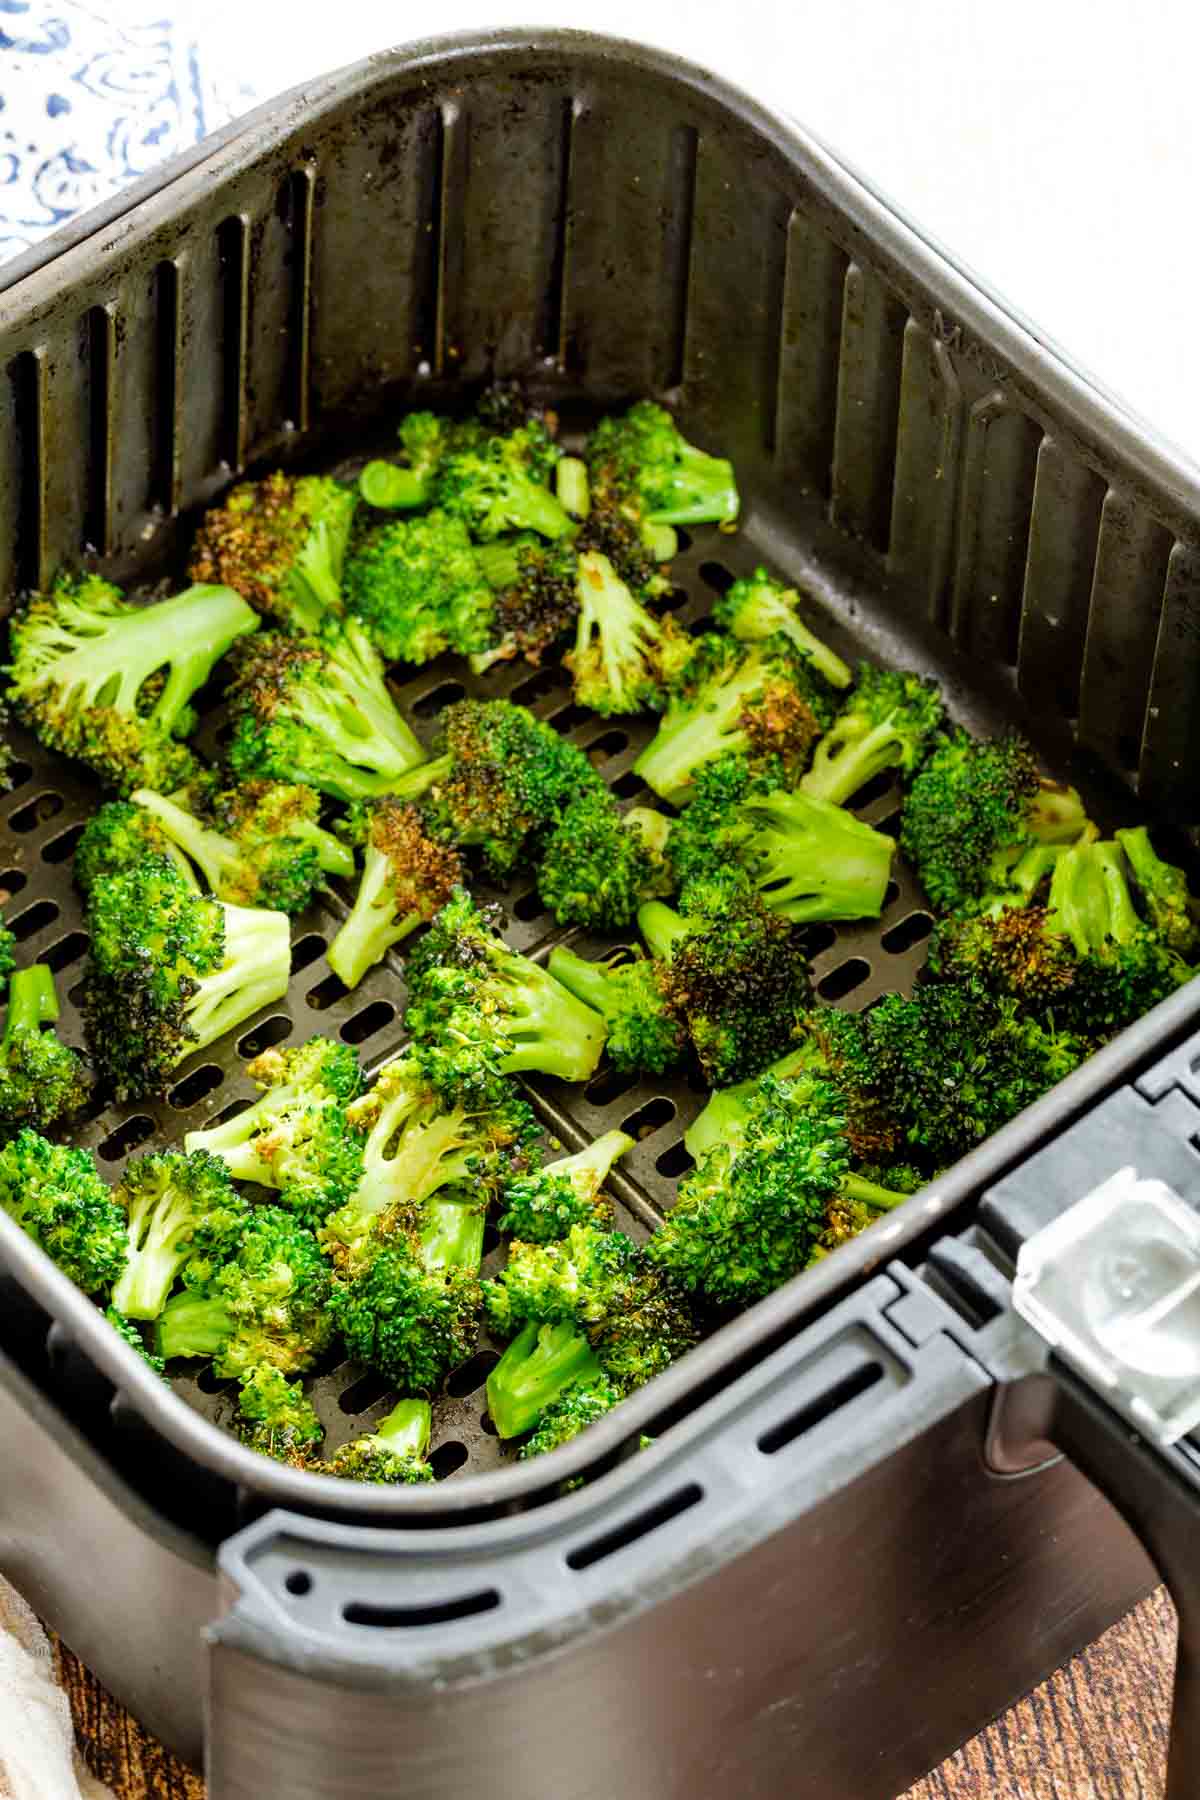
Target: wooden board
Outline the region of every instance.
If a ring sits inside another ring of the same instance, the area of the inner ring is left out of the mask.
[[[1162,1589],[905,1795],[901,1800],[1161,1800],[1167,1741],[1175,1624],[1170,1602]],[[90,1768],[110,1785],[117,1800],[205,1800],[204,1783],[174,1759],[132,1720],[61,1643],[56,1648],[61,1676],[71,1700],[79,1741]]]

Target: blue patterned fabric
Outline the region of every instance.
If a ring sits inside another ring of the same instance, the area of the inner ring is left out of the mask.
[[[0,259],[11,256],[242,111],[252,97],[248,89],[215,80],[185,28],[169,17],[129,23],[112,17],[107,10],[75,0],[0,0]]]

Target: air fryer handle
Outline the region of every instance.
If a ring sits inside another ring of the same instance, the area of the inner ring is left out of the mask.
[[[1200,1492],[1195,1469],[1178,1446],[1163,1450],[1144,1439],[1064,1363],[1052,1355],[1047,1368],[1054,1381],[1054,1413],[1049,1436],[1116,1509],[1136,1533],[1172,1595],[1179,1624],[1165,1800],[1195,1800],[1200,1791]]]

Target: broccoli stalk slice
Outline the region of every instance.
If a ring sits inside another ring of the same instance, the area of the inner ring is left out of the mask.
[[[655,475],[657,498],[647,509],[646,517],[651,526],[700,524],[736,519],[740,502],[732,465],[727,459],[711,456],[679,437],[675,462],[669,473]]]
[[[1101,949],[1107,941],[1128,945],[1142,929],[1128,885],[1124,853],[1117,842],[1087,843],[1064,853],[1058,860],[1051,881],[1047,930],[1069,938],[1077,954],[1082,957]]]
[[[791,922],[848,920],[880,917],[887,888],[896,843],[839,806],[800,792],[790,793],[779,791],[747,803],[740,813],[749,833],[742,856],[765,903]]]
[[[291,949],[287,914],[220,903],[225,921],[225,955],[220,969],[201,977],[185,1008],[191,1033],[181,1049],[180,1058],[208,1045],[263,1006],[285,996],[290,975]]]
[[[380,510],[411,511],[424,505],[428,497],[428,481],[414,469],[399,466],[376,458],[366,464],[359,476],[359,492],[366,503]]]
[[[155,1334],[155,1353],[165,1360],[176,1358],[216,1357],[234,1332],[235,1322],[226,1301],[186,1289],[168,1300],[157,1320]]]
[[[484,1210],[463,1200],[434,1200],[426,1204],[420,1233],[421,1259],[430,1270],[451,1267],[464,1268],[477,1273],[482,1263],[485,1220]]]
[[[1066,851],[1064,846],[1035,844],[1017,854],[1010,852],[1000,852],[992,859],[993,889],[983,896],[979,904],[980,915],[995,917],[1007,908],[1023,908],[1030,905],[1045,879],[1052,875],[1059,861]]]
[[[741,641],[759,641],[777,633],[786,637],[832,687],[846,689],[854,679],[851,668],[803,623],[798,614],[800,596],[796,589],[782,586],[760,569],[752,578],[736,582],[718,605],[714,615],[718,625],[726,626]]]
[[[347,697],[358,710],[367,727],[365,734],[358,716],[342,708],[349,738],[353,741],[357,759],[389,777],[401,776],[425,759],[425,750],[398,710],[387,689],[381,663],[365,630],[354,620],[347,620],[335,639],[326,646],[330,660],[340,676]],[[372,755],[364,755],[363,738],[370,742]]]
[[[398,1201],[417,1208],[428,1205],[441,1190],[473,1185],[475,1146],[469,1132],[464,1133],[465,1112],[458,1106],[425,1122],[412,1122],[423,1101],[417,1092],[403,1088],[385,1104],[370,1131],[364,1151],[365,1174],[353,1196],[327,1220],[324,1230],[328,1239],[352,1249],[361,1242],[373,1223]],[[463,1218],[442,1221],[444,1229],[473,1230]],[[392,1156],[387,1155],[388,1146],[400,1134]],[[480,1214],[479,1239],[481,1255],[483,1220]]]
[[[501,1439],[512,1439],[534,1426],[541,1412],[574,1382],[599,1379],[604,1372],[586,1337],[567,1322],[555,1324],[528,1324],[511,1343],[487,1379],[488,1410]]]
[[[664,654],[670,659],[673,647],[667,630],[640,602],[619,577],[608,558],[599,552],[586,552],[579,556],[577,587],[579,610],[574,648],[564,660],[572,673],[577,699],[599,713],[609,715],[634,713],[661,702]],[[684,660],[681,650],[675,660]]]
[[[540,1071],[568,1081],[585,1080],[593,1073],[603,1048],[606,1033],[603,1018],[539,965],[501,948],[494,958],[495,971],[506,983],[510,1006],[502,1030],[512,1047],[499,1059],[503,1073]]]
[[[614,1004],[613,971],[603,963],[585,959],[565,945],[557,945],[551,952],[548,966],[553,976],[574,996],[603,1017],[608,1019]]]
[[[260,1137],[294,1109],[313,1102],[312,1090],[293,1083],[274,1086],[243,1112],[207,1129],[189,1132],[185,1139],[185,1151],[203,1150],[221,1159],[234,1179],[256,1183],[273,1188],[279,1186],[279,1174],[272,1161],[260,1153],[258,1146]]]
[[[521,571],[521,555],[523,550],[537,543],[537,539],[531,534],[522,534],[515,537],[500,539],[475,546],[475,556],[484,580],[493,590],[501,591],[516,584]]]
[[[330,967],[348,989],[356,987],[370,968],[380,961],[388,949],[410,935],[424,921],[421,911],[398,915],[395,906],[391,858],[368,842],[365,850],[363,872],[352,909],[329,948],[327,959]]]
[[[37,1030],[43,1023],[52,1023],[59,1018],[59,1006],[52,972],[46,964],[36,964],[15,971],[11,978],[3,1044],[8,1047],[18,1031]]]
[[[570,456],[562,456],[555,465],[555,485],[558,502],[574,519],[585,520],[590,514],[590,493],[587,466],[582,459]]]
[[[685,1132],[684,1146],[698,1164],[707,1152],[721,1142],[731,1142],[744,1128],[750,1105],[762,1076],[757,1075],[714,1091],[705,1106]],[[801,1072],[812,1061],[812,1052],[806,1045],[788,1051],[762,1072],[782,1081]]]
[[[429,1445],[432,1425],[430,1402],[419,1399],[402,1399],[377,1426],[375,1431],[366,1441],[379,1443],[395,1455],[420,1459],[424,1457]]]

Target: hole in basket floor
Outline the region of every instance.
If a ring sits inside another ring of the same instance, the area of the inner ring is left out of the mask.
[[[177,1110],[184,1110],[193,1106],[217,1089],[224,1081],[224,1073],[216,1064],[208,1064],[196,1069],[169,1091],[168,1098],[170,1105]]]
[[[257,1025],[237,1043],[237,1054],[244,1060],[250,1060],[285,1040],[292,1032],[292,1020],[287,1016],[279,1013]]]
[[[849,959],[824,977],[817,987],[817,991],[821,998],[830,1001],[842,1000],[865,982],[871,974],[870,964],[862,958],[856,957]]]
[[[882,948],[890,954],[900,954],[927,939],[933,930],[934,920],[927,914],[919,911],[911,914],[889,929],[880,939]]]
[[[622,1121],[620,1128],[637,1141],[645,1140],[674,1119],[677,1111],[674,1103],[664,1095],[651,1099]]]
[[[428,1460],[436,1479],[441,1480],[456,1472],[466,1464],[469,1454],[466,1446],[454,1439],[439,1445],[430,1455]]]
[[[489,1374],[499,1361],[498,1353],[488,1350],[480,1350],[465,1363],[451,1373],[446,1384],[448,1393],[457,1398],[464,1398],[483,1387]]]
[[[390,1002],[379,999],[372,1002],[351,1017],[341,1028],[340,1035],[347,1044],[358,1046],[389,1024],[395,1018],[396,1009]]]
[[[97,1146],[100,1158],[110,1162],[116,1162],[149,1140],[155,1130],[155,1121],[146,1115],[135,1115],[127,1119]]]

